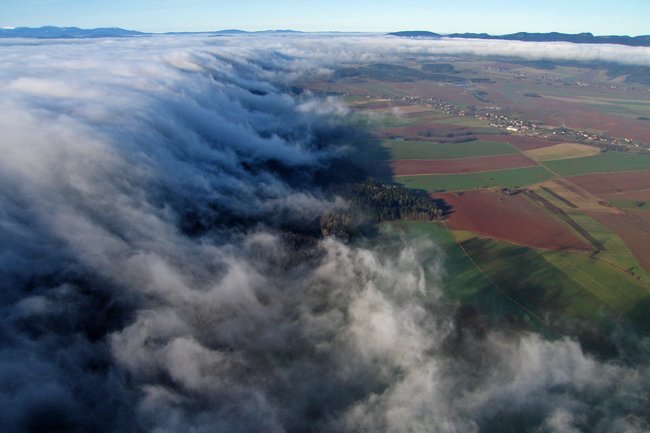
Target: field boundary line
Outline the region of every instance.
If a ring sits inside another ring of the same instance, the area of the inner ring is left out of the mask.
[[[435,176],[442,176],[457,175],[470,174],[485,173],[489,173],[509,171],[521,169],[528,169],[532,168],[539,167],[546,169],[545,167],[538,165],[540,164],[534,164],[536,165],[509,168],[493,170],[484,171],[468,172],[450,173],[430,174],[405,175],[394,175],[394,177],[412,177]],[[487,188],[474,188],[477,189],[489,189]],[[457,190],[460,191],[465,191],[463,190]]]
[[[469,255],[469,254],[465,248],[459,243],[453,240],[460,249],[463,254],[495,287],[498,291],[525,313],[529,315],[549,329],[559,333],[559,330],[546,321],[541,317],[522,304],[509,294]],[[442,222],[443,226],[448,230],[449,230],[444,222]]]

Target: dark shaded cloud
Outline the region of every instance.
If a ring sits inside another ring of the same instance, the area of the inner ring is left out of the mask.
[[[443,253],[430,242],[389,232],[347,245],[335,239],[291,241],[291,235],[307,233],[323,213],[349,205],[329,192],[320,175],[345,148],[338,121],[347,111],[338,100],[292,95],[286,88],[298,75],[323,71],[336,62],[357,56],[391,56],[428,47],[412,42],[391,42],[383,38],[228,38],[164,37],[141,40],[110,40],[0,46],[4,61],[0,69],[0,246],[0,406],[2,431],[186,432],[411,431],[453,432],[532,431],[647,432],[648,356],[632,364],[597,361],[570,339],[550,341],[536,334],[495,327],[479,337],[461,327],[455,306],[438,289],[445,270]],[[649,346],[647,340],[634,340],[641,348]]]

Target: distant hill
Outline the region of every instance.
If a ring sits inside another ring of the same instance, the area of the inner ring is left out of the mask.
[[[69,38],[92,38],[115,37],[128,37],[154,35],[151,33],[147,33],[119,28],[106,28],[84,29],[73,27],[44,26],[39,28],[23,27],[18,27],[10,29],[0,29],[0,38],[33,38],[46,39]],[[269,33],[272,34],[295,34],[303,32],[291,30],[268,30],[251,32],[237,29],[223,29],[225,30],[197,32],[172,32],[164,33],[169,35],[178,34],[201,34],[224,35],[253,34]]]
[[[498,40],[511,40],[535,42],[566,42],[586,44],[614,44],[630,46],[650,46],[650,35],[632,37],[628,36],[595,36],[590,33],[568,34],[555,32],[547,33],[532,33],[522,32],[504,35],[490,35],[486,33],[457,33],[446,35],[425,31],[402,31],[390,33],[387,35],[402,37],[437,38],[441,37],[475,39]]]
[[[398,32],[389,33],[388,35],[394,36],[415,38],[413,37],[422,38],[438,38],[442,36],[440,34],[427,31],[400,31]]]
[[[223,29],[225,30],[221,30],[209,32],[209,33],[214,34],[224,34],[228,35],[235,34],[245,34],[250,32],[248,32],[243,30],[235,29]]]
[[[39,38],[47,39],[52,38],[91,38],[114,37],[130,37],[147,35],[147,33],[140,32],[118,28],[106,28],[84,29],[73,27],[44,26],[38,28],[22,27],[18,27],[11,29],[0,29],[0,37]]]
[[[277,34],[281,33],[298,34],[303,32],[293,30],[285,29],[272,30],[252,31],[247,31],[236,29],[227,29],[225,30],[221,30],[209,32],[205,32],[217,35],[225,35],[248,34],[253,34],[268,33]]]

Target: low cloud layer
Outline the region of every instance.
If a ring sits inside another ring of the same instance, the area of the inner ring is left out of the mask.
[[[326,70],[346,59],[388,58],[410,52],[460,53],[527,52],[526,43],[412,41],[375,37],[311,37],[299,38],[225,38],[165,37],[142,39],[33,43],[2,42],[0,74],[0,279],[0,431],[186,432],[411,431],[454,432],[640,432],[649,430],[647,414],[650,373],[647,363],[617,364],[594,360],[572,340],[548,341],[538,335],[499,328],[476,335],[456,321],[456,307],[440,294],[445,258],[434,244],[393,233],[347,245],[333,239],[293,241],[287,233],[305,230],[326,211],[347,206],[344,201],[328,193],[318,175],[341,150],[340,118],[347,110],[336,100],[293,95],[286,89],[294,77]],[[648,61],[648,52],[622,47],[610,56],[602,46],[593,56]],[[640,352],[650,353],[646,340],[638,342]],[[557,44],[546,44],[556,55],[564,49]]]

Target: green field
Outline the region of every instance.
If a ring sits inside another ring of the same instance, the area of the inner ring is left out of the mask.
[[[626,316],[643,329],[650,330],[650,316],[637,315],[637,304],[647,302],[650,297],[650,288],[631,276],[591,258],[586,254],[537,250],[496,241],[476,238],[465,242],[462,245],[475,262],[510,296],[540,317],[544,317],[555,326],[570,317],[607,325],[621,316]]]
[[[650,201],[638,200],[618,200],[614,199],[608,201],[616,207],[623,209],[648,210],[650,210]]]
[[[492,287],[490,281],[471,262],[464,254],[460,248],[456,243],[451,233],[444,225],[431,222],[401,221],[390,224],[406,233],[419,237],[429,237],[444,251],[444,264],[445,274],[443,280],[443,284],[446,292],[450,293],[453,297],[460,298],[472,295],[483,289]]]
[[[569,217],[593,236],[601,244],[602,248],[596,257],[601,260],[619,267],[622,269],[629,270],[642,277],[650,282],[650,279],[620,237],[592,218],[578,211],[567,211]]]
[[[402,176],[395,177],[395,180],[407,187],[417,189],[422,189],[433,192],[440,191],[459,191],[492,187],[503,187],[514,188],[527,186],[536,183],[552,178],[554,175],[543,167],[528,167],[526,168],[520,168],[487,172],[444,175]]]
[[[650,169],[650,154],[638,154],[610,151],[591,157],[578,158],[543,162],[545,166],[563,176],[573,176],[591,173],[628,171],[635,170]]]
[[[478,140],[459,143],[435,143],[424,141],[409,141],[387,140],[382,143],[389,152],[392,159],[448,159],[509,154],[515,153],[515,151],[509,144],[495,141],[486,141]]]
[[[537,189],[536,193],[556,206],[563,209],[567,216],[587,232],[591,237],[597,241],[598,245],[593,246],[600,250],[595,257],[599,260],[608,263],[633,274],[650,284],[650,275],[642,267],[620,237],[594,219],[578,210],[569,208],[555,197],[542,189]]]
[[[592,258],[588,254],[541,250],[519,246],[488,239],[472,238],[461,243],[462,248],[455,242],[451,233],[444,225],[426,222],[395,222],[386,225],[412,236],[429,237],[440,247],[444,255],[444,275],[442,281],[443,292],[448,296],[491,315],[517,317],[522,318],[535,328],[541,323],[554,329],[562,328],[572,320],[587,321],[592,326],[610,326],[621,317],[626,317],[643,330],[650,331],[650,318],[638,309],[650,301],[650,287],[632,276],[607,264]]]
[[[444,225],[430,222],[419,222],[401,221],[386,224],[410,236],[427,237],[435,242],[441,249],[443,253],[443,266],[442,289],[445,294],[454,300],[473,307],[484,313],[498,317],[517,317],[523,322],[527,322],[533,329],[540,330],[541,323],[531,321],[526,312],[518,306],[492,283],[490,279],[468,258],[460,247],[455,241],[451,233]]]

